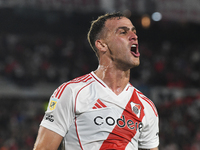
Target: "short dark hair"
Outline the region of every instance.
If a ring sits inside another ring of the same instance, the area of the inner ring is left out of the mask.
[[[125,17],[122,13],[118,12],[114,13],[108,13],[104,15],[98,17],[96,20],[92,21],[90,29],[88,33],[88,40],[90,44],[90,45],[95,52],[98,58],[98,56],[97,49],[95,45],[95,41],[99,38],[100,38],[101,34],[101,32],[105,26],[105,22],[109,19],[115,18],[118,17],[118,18]]]

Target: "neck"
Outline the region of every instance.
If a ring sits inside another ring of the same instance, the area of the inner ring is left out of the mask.
[[[98,69],[95,71],[94,72],[112,91],[117,95],[119,95],[124,89],[128,83],[130,78],[130,70],[125,71],[119,70],[113,67],[114,66],[109,66],[99,65]]]

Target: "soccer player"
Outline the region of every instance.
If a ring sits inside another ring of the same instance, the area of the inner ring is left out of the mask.
[[[129,83],[130,75],[130,69],[139,65],[140,63],[140,56],[137,36],[135,27],[129,19],[119,13],[101,15],[97,20],[92,22],[88,35],[88,39],[91,46],[95,52],[99,61],[99,65],[98,68],[90,73],[72,80],[63,84],[55,90],[50,99],[48,107],[39,129],[37,138],[35,143],[34,150],[57,150],[63,139],[65,150],[139,150],[158,150],[159,140],[158,132],[159,132],[157,111],[152,101],[151,101],[133,86]]]

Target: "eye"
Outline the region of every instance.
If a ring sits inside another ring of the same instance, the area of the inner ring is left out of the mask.
[[[125,30],[121,31],[120,30],[120,34],[126,34],[128,32]]]

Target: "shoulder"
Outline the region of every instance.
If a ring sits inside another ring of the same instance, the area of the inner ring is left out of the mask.
[[[69,81],[62,84],[56,89],[52,95],[52,97],[54,97],[58,99],[62,98],[60,97],[62,96],[66,94],[64,93],[72,93],[79,90],[84,87],[92,83],[93,81],[94,83],[94,80],[90,72],[89,74],[88,74],[75,78],[74,79]]]
[[[145,110],[148,111],[153,112],[157,118],[158,114],[156,107],[153,102],[154,101],[152,101],[143,94],[143,93],[136,89],[136,92],[140,100],[144,106]]]

